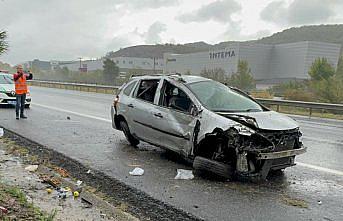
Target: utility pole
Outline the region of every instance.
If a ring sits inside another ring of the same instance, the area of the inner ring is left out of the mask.
[[[79,70],[81,73],[82,63],[81,65],[82,57],[77,58],[79,59]]]

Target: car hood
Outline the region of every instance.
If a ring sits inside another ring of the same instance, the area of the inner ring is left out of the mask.
[[[289,130],[294,129],[299,127],[299,126],[296,121],[285,115],[272,111],[266,111],[262,112],[250,112],[228,113],[216,113],[235,121],[236,121],[252,128],[256,128],[264,130]],[[255,125],[251,124],[254,120],[256,123]],[[251,120],[246,120],[249,119]]]
[[[15,88],[14,84],[0,84],[0,92],[10,92],[15,90]]]

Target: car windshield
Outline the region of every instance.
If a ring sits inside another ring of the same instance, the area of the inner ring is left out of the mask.
[[[238,93],[226,86],[218,82],[214,81],[203,81],[187,84],[190,89],[204,106],[208,109],[213,111],[228,112],[258,112],[263,111],[262,107],[257,103],[245,96]]]
[[[6,75],[0,74],[0,84],[13,84],[13,80],[10,75]]]

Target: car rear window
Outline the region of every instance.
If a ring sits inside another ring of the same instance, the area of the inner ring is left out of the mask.
[[[129,96],[130,95],[132,90],[134,87],[136,83],[136,81],[133,82],[132,82],[127,86],[126,86],[123,92],[125,95]]]
[[[156,91],[159,83],[159,79],[149,79],[147,80],[142,80],[139,85],[137,94],[137,98],[153,103]]]

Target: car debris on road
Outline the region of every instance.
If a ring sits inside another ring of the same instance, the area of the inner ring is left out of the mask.
[[[194,178],[193,172],[192,170],[178,169],[177,170],[177,174],[174,179],[186,180],[190,180]]]
[[[142,176],[144,173],[144,169],[137,167],[135,168],[131,171],[129,173],[130,175],[135,176]]]
[[[34,172],[38,169],[38,165],[28,165],[30,166],[26,166],[25,169],[26,170],[30,172]]]

